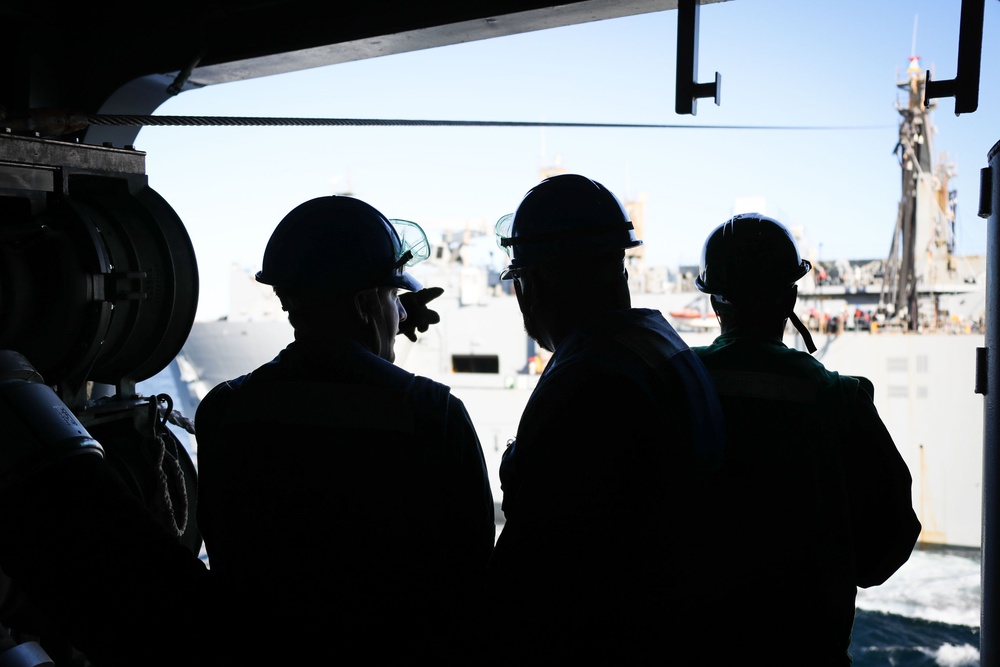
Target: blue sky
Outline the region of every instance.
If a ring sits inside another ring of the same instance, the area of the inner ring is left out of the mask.
[[[201,278],[199,320],[225,315],[230,264],[256,268],[271,231],[286,212],[305,199],[349,189],[390,216],[411,219],[430,229],[489,227],[539,181],[540,168],[554,164],[599,180],[622,198],[645,198],[647,262],[667,266],[696,263],[704,237],[746,198],[757,198],[767,213],[804,232],[804,253],[821,251],[822,259],[886,256],[900,196],[900,172],[893,150],[898,136],[897,81],[904,81],[911,52],[939,80],[955,78],[961,0],[847,0],[835,3],[794,0],[732,0],[700,8],[698,81],[722,76],[721,105],[699,99],[695,117],[674,113],[676,11],[660,12],[373,59],[188,91],[161,105],[157,115],[246,116],[716,125],[831,126],[867,129],[815,130],[630,129],[418,127],[145,127],[140,132],[135,147],[146,152],[149,181],[183,219],[197,254]],[[946,152],[956,171],[950,186],[958,191],[958,252],[985,253],[986,221],[978,217],[979,175],[991,147],[1000,140],[1000,1],[986,0],[979,108],[956,118],[953,98],[939,99],[934,114],[934,154]]]

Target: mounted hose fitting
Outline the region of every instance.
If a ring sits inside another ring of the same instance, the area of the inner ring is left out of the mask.
[[[53,389],[45,384],[42,377],[21,353],[10,350],[0,350],[0,429],[4,434],[3,442],[0,446],[0,485],[35,472],[58,460],[77,455],[104,455],[103,447],[88,432],[65,403],[58,397]]]

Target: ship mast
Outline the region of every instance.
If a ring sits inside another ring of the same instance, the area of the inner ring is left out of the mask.
[[[955,193],[948,190],[948,179],[954,175],[951,165],[940,159],[936,165],[932,157],[933,144],[930,112],[936,105],[932,102],[928,107],[923,104],[926,78],[917,56],[910,56],[907,80],[897,83],[897,87],[906,91],[906,104],[895,103],[900,116],[899,139],[895,151],[901,165],[901,197],[879,305],[883,312],[905,324],[907,329],[915,331],[919,327],[918,300],[921,291],[933,292],[940,268],[953,269]]]

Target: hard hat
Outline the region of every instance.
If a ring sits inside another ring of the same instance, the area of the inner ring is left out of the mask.
[[[703,247],[700,264],[700,272],[695,281],[696,288],[703,293],[727,297],[749,294],[766,294],[792,285],[812,269],[810,262],[801,258],[794,238],[785,226],[772,218],[756,213],[744,213],[733,217],[717,227],[708,237]]]
[[[500,279],[513,279],[520,270],[533,267],[555,259],[607,250],[625,249],[641,245],[642,241],[636,238],[633,225],[619,199],[601,184],[583,176],[572,174],[562,174],[545,179],[526,194],[514,213],[502,216],[495,226],[498,245],[507,253],[511,260],[510,265],[501,274]]]
[[[420,283],[402,269],[429,257],[429,247],[425,233],[416,223],[387,218],[372,206],[358,199],[347,196],[334,195],[316,198],[302,203],[286,215],[274,230],[265,249],[261,270],[256,275],[256,281],[279,288],[297,291],[351,293],[373,287],[390,286],[413,291],[421,289]]]

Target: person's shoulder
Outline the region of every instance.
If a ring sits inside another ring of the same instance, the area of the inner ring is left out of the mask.
[[[802,374],[824,379],[829,382],[836,382],[840,376],[837,371],[827,368],[821,361],[811,354],[803,350],[782,345],[774,349],[774,358],[785,368],[797,371]]]
[[[652,346],[662,350],[664,341],[668,341],[671,348],[686,349],[686,344],[660,311],[646,308],[631,308],[626,310],[614,311],[594,320],[592,325],[581,329],[584,335],[579,337],[595,348],[625,348],[642,349]]]
[[[456,400],[458,400],[451,392],[451,387],[446,384],[428,377],[414,374],[405,371],[412,379],[413,386],[423,391],[442,396],[449,395]]]
[[[407,371],[403,371],[410,376],[409,390],[415,395],[424,397],[424,400],[430,400],[436,403],[449,403],[452,405],[465,406],[460,398],[451,393],[451,387],[442,382],[420,375],[415,375]]]
[[[247,380],[251,377],[252,373],[248,373],[243,375],[220,383],[209,390],[199,403],[199,410],[216,403],[227,400],[241,388]]]
[[[288,364],[285,360],[287,351],[283,350],[275,358],[244,374],[221,382],[208,391],[200,401],[197,412],[207,412],[217,406],[227,404],[236,396],[244,392],[247,387],[255,386],[272,381],[279,378]]]
[[[405,390],[404,402],[413,408],[421,419],[427,420],[431,423],[443,424],[447,423],[453,425],[460,424],[471,433],[475,433],[471,417],[465,404],[460,398],[451,391],[451,386],[424,376],[412,375],[412,381]]]
[[[724,344],[721,337],[717,337],[712,342],[701,345],[691,345],[690,348],[693,353],[700,358],[707,356]]]
[[[664,316],[660,310],[648,308],[631,308],[619,313],[623,320],[631,325],[658,332],[664,335],[676,335],[676,331],[668,319]]]
[[[839,396],[839,401],[851,403],[858,399],[870,401],[874,394],[873,384],[866,378],[843,374],[836,370],[827,367],[818,359],[804,351],[789,348],[784,355],[786,362],[782,367],[797,375],[808,380],[820,389],[828,400],[833,400],[833,396]]]
[[[799,366],[805,369],[808,369],[817,374],[835,378],[840,377],[838,371],[827,367],[820,359],[806,351],[785,346],[781,354],[787,361],[791,365]]]
[[[728,335],[724,334],[719,336],[709,345],[692,347],[692,351],[710,368],[736,368],[818,379],[832,380],[837,374],[824,366],[821,361],[805,351],[790,347],[780,340],[751,336]]]
[[[195,423],[199,437],[206,438],[212,432],[221,421],[222,417],[234,398],[252,374],[247,374],[222,382],[214,387],[200,400],[195,412]]]

